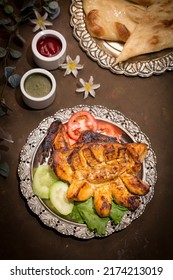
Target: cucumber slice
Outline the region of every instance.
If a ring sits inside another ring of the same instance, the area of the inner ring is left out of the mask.
[[[58,180],[57,176],[55,174],[49,165],[45,164],[44,165],[40,165],[36,170],[34,174],[33,181],[33,192],[38,196],[43,199],[48,199],[50,195],[50,186]]]
[[[58,181],[51,186],[50,191],[50,200],[53,205],[58,211],[59,213],[63,215],[67,215],[71,213],[74,205],[73,202],[69,201],[67,197],[66,196],[67,191],[68,187],[68,184],[64,182],[60,181]]]

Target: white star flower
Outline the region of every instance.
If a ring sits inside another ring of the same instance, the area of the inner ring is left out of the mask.
[[[100,84],[93,84],[93,78],[91,75],[88,82],[85,82],[81,77],[80,79],[80,83],[81,83],[83,87],[79,88],[76,89],[76,92],[84,92],[84,99],[86,99],[89,95],[89,94],[93,97],[95,98],[95,89],[98,89],[100,86]]]
[[[34,14],[35,12],[36,19],[30,19],[30,20],[33,24],[37,24],[36,25],[33,29],[33,32],[35,32],[39,30],[39,29],[43,30],[47,28],[45,27],[48,26],[52,25],[52,23],[46,20],[48,16],[48,15],[47,11],[43,16],[40,15],[38,11],[34,9]]]
[[[80,60],[80,56],[78,54],[74,60],[73,61],[69,55],[67,55],[66,58],[66,63],[61,65],[62,70],[63,69],[66,69],[64,76],[68,75],[72,73],[75,76],[73,77],[77,77],[78,73],[78,70],[82,69],[83,67],[84,66],[79,64]]]

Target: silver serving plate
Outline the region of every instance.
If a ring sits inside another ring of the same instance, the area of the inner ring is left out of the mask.
[[[112,72],[116,74],[123,74],[129,76],[133,76],[148,77],[154,74],[161,74],[168,70],[173,70],[173,50],[169,49],[154,53],[145,55],[138,56],[137,58],[130,59],[129,61],[116,64],[116,57],[121,51],[124,45],[117,42],[110,42],[102,40],[98,40],[92,37],[87,30],[85,23],[85,16],[84,14],[82,0],[73,0],[70,7],[71,19],[70,23],[73,29],[73,33],[74,37],[78,40],[81,47],[87,54],[90,58],[97,62],[101,67],[108,69]]]
[[[62,234],[72,236],[83,239],[89,239],[95,237],[103,237],[98,235],[96,232],[89,230],[85,224],[80,224],[69,221],[62,218],[50,210],[41,199],[34,195],[32,187],[33,168],[39,164],[38,159],[40,158],[39,151],[40,145],[45,137],[50,124],[55,120],[59,119],[64,123],[68,121],[69,117],[74,113],[81,110],[87,110],[95,117],[115,124],[120,127],[131,140],[131,142],[142,142],[148,144],[148,153],[144,161],[142,171],[142,179],[151,186],[148,194],[141,198],[141,202],[139,208],[133,212],[129,211],[125,214],[120,224],[116,225],[109,220],[104,237],[116,232],[126,228],[128,226],[144,212],[146,206],[152,198],[154,193],[154,186],[157,180],[156,161],[156,156],[152,149],[148,137],[144,134],[136,123],[126,117],[118,111],[108,109],[102,106],[91,106],[79,105],[72,108],[65,108],[58,111],[52,116],[46,118],[39,124],[37,128],[32,131],[28,137],[26,143],[20,153],[20,160],[18,169],[18,173],[20,180],[20,188],[23,195],[26,199],[29,207],[39,218],[45,225],[56,230],[58,232]]]

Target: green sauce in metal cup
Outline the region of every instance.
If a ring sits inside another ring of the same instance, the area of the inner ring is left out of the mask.
[[[46,75],[38,73],[34,73],[29,76],[28,77],[25,82],[24,86],[27,93],[29,95],[36,98],[41,98],[45,96],[51,91],[52,85],[50,80]]]

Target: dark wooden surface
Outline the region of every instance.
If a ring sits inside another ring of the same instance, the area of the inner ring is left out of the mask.
[[[0,259],[7,259],[132,259],[173,259],[173,186],[172,182],[173,154],[172,144],[173,126],[173,72],[167,72],[161,75],[148,78],[132,77],[127,77],[123,75],[116,75],[100,67],[83,52],[73,35],[70,25],[70,0],[60,0],[61,13],[59,18],[55,20],[52,28],[62,33],[67,41],[67,53],[74,59],[76,55],[80,55],[84,69],[80,71],[77,80],[72,75],[64,77],[64,71],[60,70],[51,71],[56,79],[57,83],[57,95],[54,103],[49,107],[43,110],[31,110],[22,103],[20,89],[13,90],[9,86],[6,90],[6,99],[9,106],[13,111],[6,116],[0,119],[0,126],[10,133],[14,140],[14,144],[8,144],[4,141],[0,141],[0,151],[3,159],[9,163],[11,173],[7,179],[0,177]],[[106,238],[94,239],[85,241],[62,235],[47,227],[30,211],[23,196],[21,195],[17,173],[19,161],[19,154],[30,132],[46,117],[52,115],[61,108],[72,107],[79,104],[94,105],[103,105],[111,109],[119,110],[129,118],[137,122],[141,129],[149,138],[157,157],[157,164],[158,178],[153,199],[147,206],[144,213],[127,228]],[[32,25],[26,25],[21,31],[26,40],[22,58],[15,64],[17,72],[22,75],[28,70],[36,66],[32,60],[31,41],[33,36]],[[79,83],[79,77],[88,80],[90,75],[93,75],[95,83],[100,83],[101,87],[96,92],[96,99],[90,97],[84,101],[81,93],[76,95],[75,90]]]

